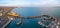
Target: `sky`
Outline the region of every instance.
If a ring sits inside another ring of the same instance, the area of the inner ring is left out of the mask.
[[[60,0],[0,0],[0,6],[60,6]]]

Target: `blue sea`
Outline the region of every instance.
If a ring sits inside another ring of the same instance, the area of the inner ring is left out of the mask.
[[[22,17],[29,16],[37,16],[45,14],[47,14],[51,16],[55,16],[56,18],[60,18],[60,8],[45,8],[41,7],[43,8],[39,7],[19,7],[21,8],[16,8],[13,10],[11,11],[14,12],[15,12],[19,14],[19,16],[24,16]],[[39,19],[43,19],[41,18],[29,19],[23,19],[23,23],[21,25],[17,26],[16,27],[16,23],[20,20],[19,19],[18,17],[17,19],[12,21],[6,28],[47,28],[45,27],[44,27],[38,24]],[[48,24],[48,23],[47,22],[47,24]]]

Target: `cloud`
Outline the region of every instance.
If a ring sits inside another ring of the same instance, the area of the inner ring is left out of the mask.
[[[49,5],[53,6],[58,5],[60,4],[60,2],[59,2],[55,0],[47,0],[43,2],[43,5]]]
[[[7,0],[0,2],[0,6],[26,6],[30,5],[30,3],[25,1],[19,0]]]
[[[60,2],[57,2],[60,0],[1,0],[0,2],[0,6],[38,6],[36,5],[43,6],[60,6]]]
[[[60,2],[59,2],[56,0],[41,0],[41,1],[37,3],[32,3],[35,5],[46,6],[60,6]]]

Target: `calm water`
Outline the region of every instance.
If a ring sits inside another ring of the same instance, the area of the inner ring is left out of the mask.
[[[16,12],[21,16],[36,16],[46,14],[53,16],[57,16],[55,17],[60,18],[60,8],[42,8],[30,7],[24,7],[20,8],[17,8],[13,10],[12,11],[12,12]],[[23,19],[23,24],[18,26],[16,26],[16,24],[19,20],[18,17],[17,19],[12,21],[6,28],[46,28],[44,27],[43,27],[37,23],[39,19]],[[41,17],[41,19],[42,19],[42,18]]]

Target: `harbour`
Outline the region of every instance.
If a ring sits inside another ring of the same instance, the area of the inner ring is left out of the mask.
[[[32,16],[31,18],[22,18],[22,24],[18,26],[16,26],[16,24],[18,21],[20,21],[20,18],[16,18],[15,20],[12,19],[12,21],[10,20],[10,21],[8,21],[8,23],[6,23],[6,25],[7,27],[6,28],[29,28],[30,27],[30,28],[37,28],[38,27],[38,28],[46,28],[46,27],[44,27],[38,24],[38,21],[40,21],[43,20],[43,18],[39,18],[40,17],[40,15],[45,15],[47,14],[51,16],[55,16],[56,18],[59,19],[59,15],[56,13],[55,12],[59,12],[59,11],[57,11],[55,8],[51,8],[51,10],[49,10],[50,8],[45,8],[45,10],[40,8],[40,9],[34,7],[24,7],[20,9],[20,8],[18,8],[11,11],[11,12],[15,12],[18,13],[21,17],[26,17],[27,15],[28,17]],[[38,16],[38,18],[36,17],[35,16]],[[35,17],[33,18],[33,16]],[[47,10],[48,10],[48,13]],[[49,16],[46,16],[49,17]],[[23,13],[23,12],[25,12]],[[28,12],[30,12],[28,13]],[[53,10],[52,9],[53,9]],[[59,10],[59,9],[58,9]],[[19,12],[20,11],[20,12]],[[13,17],[14,18],[14,17]],[[11,22],[10,21],[11,21]],[[9,23],[10,22],[10,23]],[[48,23],[47,24],[48,24]],[[4,27],[5,27],[5,26]]]

